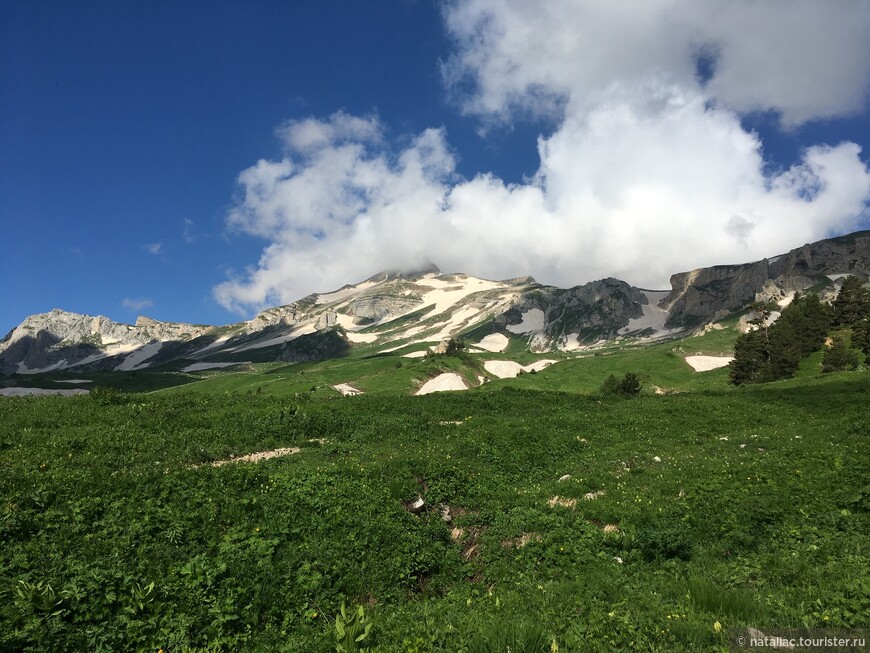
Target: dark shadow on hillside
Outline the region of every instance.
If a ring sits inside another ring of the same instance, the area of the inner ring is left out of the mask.
[[[336,330],[329,330],[300,336],[286,343],[282,346],[278,361],[299,363],[303,362],[316,361],[345,357],[351,352],[351,346],[347,339]]]
[[[19,363],[23,363],[29,369],[43,369],[64,360],[70,365],[103,352],[95,343],[81,343],[57,348],[62,339],[46,331],[41,330],[37,332],[35,336],[26,336],[13,343],[0,357],[0,375],[11,375],[19,372]]]

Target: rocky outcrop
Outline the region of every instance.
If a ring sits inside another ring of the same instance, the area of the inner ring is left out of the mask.
[[[649,301],[641,290],[615,278],[608,278],[567,289],[536,285],[521,296],[510,310],[495,318],[495,322],[514,332],[533,311],[540,311],[543,315],[539,328],[528,332],[536,350],[550,349],[555,343],[562,341],[570,334],[592,334],[597,338],[612,338],[632,320],[643,316],[643,307]]]
[[[744,309],[755,301],[776,301],[793,292],[811,289],[823,292],[833,289],[834,277],[845,274],[855,274],[866,278],[870,273],[870,230],[826,240],[802,246],[783,255],[748,264],[711,267],[673,275],[671,279],[672,290],[659,304],[670,312],[667,327],[687,328],[696,327]]]
[[[123,356],[153,342],[168,341],[184,341],[196,338],[210,332],[215,327],[163,322],[140,316],[135,325],[120,324],[102,316],[92,316],[55,309],[50,312],[29,316],[0,342],[0,373],[32,373],[40,371],[52,371],[96,362]]]

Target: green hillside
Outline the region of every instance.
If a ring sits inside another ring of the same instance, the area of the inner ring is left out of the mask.
[[[144,650],[162,651],[335,651],[334,620],[342,604],[362,605],[372,626],[368,650],[415,652],[553,651],[726,651],[729,627],[860,627],[870,623],[870,461],[868,407],[870,380],[865,370],[824,375],[811,357],[793,380],[736,389],[727,384],[727,368],[697,374],[683,360],[687,354],[728,354],[733,329],[642,348],[619,343],[514,379],[492,380],[468,391],[409,396],[422,381],[450,369],[475,382],[485,360],[513,358],[524,364],[542,356],[493,354],[417,359],[356,353],[338,360],[290,365],[273,363],[174,375],[162,391],[155,372],[126,375],[119,384],[149,393],[94,392],[91,396],[0,400],[0,599],[0,651]],[[646,389],[634,400],[605,398],[595,392],[608,373],[638,372]],[[285,454],[255,463],[209,464],[281,448]],[[330,386],[348,382],[367,394],[344,398]],[[427,508],[416,516],[407,507],[421,496]],[[117,377],[91,375],[101,385]]]

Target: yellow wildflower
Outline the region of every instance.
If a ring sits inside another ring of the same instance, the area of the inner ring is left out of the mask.
[[[713,624],[713,628],[716,633],[720,633],[722,629],[721,622],[717,621]]]

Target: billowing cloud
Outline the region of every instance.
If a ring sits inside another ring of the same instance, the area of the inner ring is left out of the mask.
[[[737,111],[777,111],[788,126],[814,119],[848,115],[862,110],[870,85],[870,4],[865,0],[844,0],[832,3],[815,0],[759,0],[753,3],[728,0],[625,0],[617,3],[594,0],[550,0],[533,4],[522,0],[462,0],[447,4],[444,20],[457,48],[442,70],[469,113],[507,118],[518,109],[538,113],[570,98],[576,112],[581,106],[594,107],[613,86],[642,86],[654,78],[689,89],[704,84],[707,95]],[[698,79],[698,59],[704,59],[710,69],[708,79]]]
[[[532,180],[511,185],[491,175],[460,179],[445,131],[431,128],[395,146],[376,117],[342,114],[288,122],[278,130],[286,152],[280,160],[262,160],[239,175],[240,198],[228,218],[229,228],[269,240],[257,266],[214,289],[219,302],[236,311],[292,301],[312,291],[328,291],[386,268],[410,268],[430,260],[445,269],[500,279],[530,273],[545,282],[568,286],[611,275],[645,287],[663,287],[670,273],[706,265],[755,260],[834,233],[856,228],[867,218],[870,174],[855,143],[823,144],[809,148],[791,169],[771,172],[765,164],[761,140],[740,123],[746,111],[773,111],[787,128],[808,120],[849,114],[863,107],[870,68],[870,3],[858,0],[832,4],[781,0],[752,3],[679,1],[614,3],[583,1],[461,0],[446,6],[445,23],[456,48],[442,68],[451,92],[464,111],[488,123],[506,123],[528,114],[554,116],[558,127],[538,141],[540,165]]]
[[[124,308],[134,312],[137,312],[153,306],[153,302],[149,299],[145,298],[124,298],[121,303]]]

